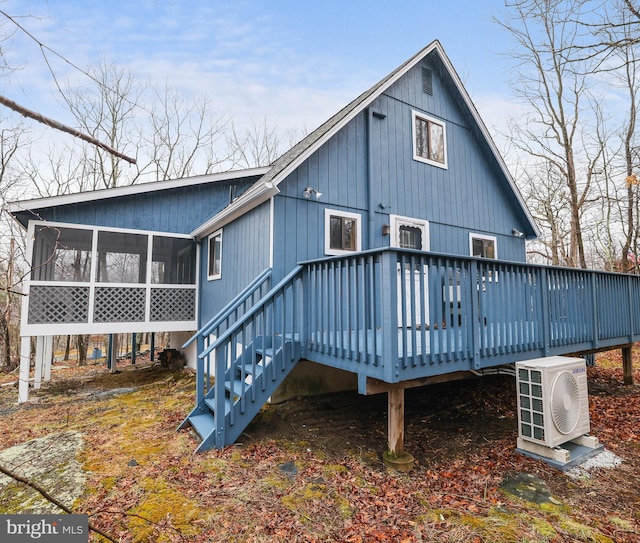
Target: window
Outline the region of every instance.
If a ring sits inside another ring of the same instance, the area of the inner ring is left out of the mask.
[[[327,209],[325,212],[325,254],[330,255],[335,255],[347,252],[361,250],[361,216],[358,214]]]
[[[211,280],[220,279],[221,277],[222,242],[222,229],[209,236],[208,266],[208,279]]]
[[[195,284],[195,243],[190,239],[159,236],[153,236],[151,280],[152,284]]]
[[[391,236],[390,243],[392,247],[422,250],[429,250],[429,235],[428,222],[424,220],[398,216],[391,214],[390,216]]]
[[[435,119],[414,111],[412,112],[413,122],[413,158],[418,161],[443,168],[447,168],[446,143],[446,128],[444,123]]]
[[[196,243],[190,238],[180,236],[158,235],[154,233],[139,233],[93,228],[80,228],[48,224],[34,224],[32,254],[31,280],[42,282],[117,283],[134,284],[196,285]],[[151,249],[151,276],[147,278],[149,249]]]
[[[497,259],[497,253],[496,246],[497,242],[495,237],[476,234],[470,234],[470,250],[471,256],[492,259]]]

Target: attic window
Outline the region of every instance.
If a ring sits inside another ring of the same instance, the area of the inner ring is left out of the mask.
[[[442,168],[447,168],[446,140],[446,125],[441,121],[436,119],[422,114],[416,111],[412,111],[413,139],[413,158],[418,161]]]
[[[421,70],[422,80],[422,92],[431,96],[433,96],[433,75],[432,70],[428,68],[423,66]]]

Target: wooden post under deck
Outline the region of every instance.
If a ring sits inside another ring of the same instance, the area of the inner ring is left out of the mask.
[[[632,347],[623,347],[622,351],[623,373],[624,385],[633,385],[634,383],[633,371],[632,356]]]
[[[404,451],[404,400],[405,392],[404,388],[397,388],[388,391],[388,450],[383,457],[383,461],[388,465],[401,471],[408,471],[413,467],[414,461],[413,456]]]
[[[396,456],[404,452],[404,389],[397,389],[388,391],[388,448],[391,455]]]

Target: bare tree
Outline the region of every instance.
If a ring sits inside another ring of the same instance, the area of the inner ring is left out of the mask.
[[[637,2],[630,0],[610,0],[606,1],[582,0],[585,17],[577,21],[587,33],[581,44],[574,44],[571,57],[579,61],[586,58],[595,61],[593,79],[606,79],[608,91],[617,95],[614,111],[627,111],[624,115],[613,116],[617,124],[613,131],[619,145],[614,148],[614,138],[609,138],[605,146],[606,159],[603,164],[602,215],[597,222],[602,233],[597,238],[599,251],[607,268],[625,271],[632,269],[637,270],[636,258],[638,246],[638,168],[640,160],[636,131],[638,112],[638,74],[636,66],[640,44],[640,10]]]
[[[230,159],[223,147],[224,140],[229,121],[228,113],[214,114],[211,102],[205,98],[198,98],[194,101],[188,101],[174,90],[165,85],[162,93],[154,91],[154,99],[150,110],[149,123],[141,128],[142,133],[140,139],[148,158],[147,164],[140,167],[141,172],[150,172],[155,180],[162,180],[207,174],[222,167]]]
[[[600,167],[601,147],[589,139],[588,113],[596,107],[590,92],[586,74],[590,71],[585,64],[570,57],[573,47],[580,38],[579,25],[581,3],[577,0],[520,0],[506,4],[509,10],[507,17],[498,23],[515,38],[517,46],[512,55],[518,66],[518,77],[513,83],[514,91],[527,105],[532,113],[528,119],[514,127],[514,144],[529,157],[531,163],[546,164],[545,169],[549,174],[562,180],[565,186],[569,213],[568,248],[564,263],[571,266],[587,267],[581,218],[589,201],[594,171]],[[561,228],[555,228],[555,234],[561,233]],[[559,255],[560,246],[553,250]],[[559,238],[552,241],[557,244],[561,242]]]
[[[620,58],[615,58],[617,50],[636,46],[640,44],[640,6],[636,0],[580,0],[584,16],[576,21],[588,38],[583,42],[573,44],[572,58],[591,59],[598,61],[594,68],[599,71],[615,69],[620,67]]]
[[[97,95],[88,89],[68,85],[62,95],[64,101],[83,131],[113,148],[119,149],[123,152],[129,149],[137,149],[137,144],[129,137],[134,131],[136,117],[139,113],[143,94],[143,89],[130,72],[102,62],[99,67],[91,71],[95,80],[101,82]],[[80,190],[92,190],[100,188],[110,188],[125,184],[130,184],[136,181],[138,173],[135,169],[124,171],[122,167],[122,159],[92,145],[83,145],[83,155],[79,161],[83,164]]]
[[[637,213],[638,199],[638,186],[640,182],[637,171],[640,164],[639,148],[637,144],[636,130],[639,102],[639,89],[637,65],[637,49],[640,44],[636,36],[629,36],[631,29],[629,25],[622,25],[622,39],[615,41],[616,45],[613,53],[619,60],[622,68],[615,72],[618,76],[622,87],[627,95],[627,115],[622,132],[622,144],[623,166],[626,194],[625,203],[627,212],[622,216],[623,232],[623,238],[621,250],[621,267],[623,271],[627,271],[631,262],[635,270],[637,265],[636,258],[638,246],[638,217]],[[640,27],[640,16],[628,0],[624,4],[631,12],[631,16]],[[629,20],[626,13],[623,9],[620,16],[623,22]]]
[[[234,165],[246,168],[269,165],[282,153],[282,142],[276,126],[269,125],[266,118],[259,122],[255,122],[247,128],[243,130],[238,129],[232,123],[231,132],[226,140],[228,144]]]
[[[0,369],[7,371],[13,368],[12,357],[17,352],[13,341],[17,334],[19,314],[19,293],[20,276],[18,268],[18,253],[13,225],[8,223],[8,217],[4,216],[0,218]],[[20,170],[16,168],[17,158],[21,150],[29,144],[28,133],[23,124],[19,123],[11,127],[7,127],[0,130],[0,210],[9,198],[15,194],[20,185],[21,179]],[[0,124],[11,125],[11,120],[2,116]]]

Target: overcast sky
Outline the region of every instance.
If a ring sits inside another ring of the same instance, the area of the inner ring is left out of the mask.
[[[503,56],[510,48],[509,37],[491,20],[503,10],[503,0],[325,0],[321,1],[303,0],[0,0],[0,9],[14,18],[42,43],[83,69],[105,62],[130,69],[137,77],[199,95],[206,94],[220,111],[228,111],[238,123],[265,119],[280,127],[311,130],[433,40],[439,39],[492,133],[501,127],[515,106],[508,87],[509,61]],[[0,91],[10,99],[62,122],[73,124],[71,116],[61,108],[53,77],[46,61],[60,82],[70,78],[91,87],[91,80],[48,51],[45,59],[38,43],[18,30],[6,50],[9,62],[22,68],[0,83]],[[3,34],[16,27],[1,14]]]

